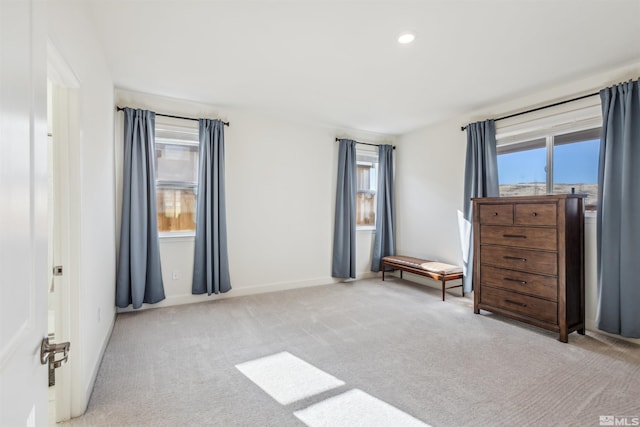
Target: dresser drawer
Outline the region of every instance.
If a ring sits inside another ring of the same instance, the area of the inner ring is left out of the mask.
[[[557,230],[553,228],[517,227],[511,226],[482,225],[480,231],[483,244],[490,244],[550,250],[557,250]]]
[[[519,203],[515,205],[515,225],[556,225],[557,221],[557,205],[554,203],[541,203],[531,204]]]
[[[489,287],[482,287],[480,299],[481,303],[495,308],[507,310],[511,312],[520,314],[532,318],[551,323],[556,324],[558,320],[557,311],[557,303],[530,296],[524,295]]]
[[[499,246],[482,245],[480,249],[480,260],[481,264],[487,264],[499,267],[534,273],[539,273],[551,275],[557,275],[557,253],[553,252],[544,252],[526,249],[522,249]]]
[[[486,224],[509,225],[513,224],[513,204],[493,204],[491,205],[480,205],[479,214],[481,224]]]
[[[482,267],[480,275],[482,286],[487,285],[516,291],[552,300],[557,301],[557,277],[539,275],[511,270],[503,269],[486,265]]]

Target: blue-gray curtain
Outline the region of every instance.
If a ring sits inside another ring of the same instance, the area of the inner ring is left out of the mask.
[[[341,139],[339,145],[338,171],[336,197],[332,267],[332,276],[338,278],[356,278],[356,270],[355,232],[356,226],[356,154],[355,141],[351,140]]]
[[[381,271],[381,260],[384,256],[395,255],[395,217],[394,186],[393,177],[394,173],[393,156],[393,146],[389,145],[379,145],[379,152],[378,178],[377,195],[376,218],[376,227],[374,241],[371,271],[376,272]]]
[[[466,220],[473,224],[473,218],[471,198],[488,197],[495,197],[499,196],[496,144],[495,133],[495,125],[493,119],[482,122],[472,123],[467,126],[467,142],[463,212]],[[465,274],[463,280],[463,286],[464,292],[471,292],[473,288],[473,229],[471,229],[469,245],[469,255],[465,264]]]
[[[603,115],[603,130],[601,138],[599,165],[599,191],[597,225],[598,306],[596,322],[598,329],[632,338],[640,338],[640,264],[637,259],[640,251],[640,84],[637,80],[620,84],[600,91]]]
[[[199,119],[199,155],[198,188],[196,211],[196,227],[192,294],[201,294],[206,292],[208,295],[228,292],[231,288],[228,261],[226,219],[224,165],[224,124],[221,120]]]
[[[123,308],[131,304],[138,309],[144,303],[157,303],[165,298],[161,269],[156,208],[155,147],[155,113],[145,110],[124,108],[124,140],[122,216],[120,238],[120,245],[116,283],[116,306]]]

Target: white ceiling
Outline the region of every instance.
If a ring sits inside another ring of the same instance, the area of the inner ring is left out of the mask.
[[[417,1],[395,0],[300,0],[294,1],[260,0],[197,1],[191,0],[91,0],[91,6],[95,25],[117,87],[223,106],[257,109],[334,126],[398,135],[429,124],[540,89],[624,65],[640,61],[640,0],[429,0]],[[395,39],[407,29],[416,32],[415,43],[401,47]]]

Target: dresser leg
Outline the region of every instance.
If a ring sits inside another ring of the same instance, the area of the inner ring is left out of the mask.
[[[559,335],[559,341],[563,342],[564,343],[568,343],[568,335],[566,331],[561,331]]]
[[[584,328],[580,328],[577,330],[578,334],[583,335],[585,335],[585,328],[583,327]]]

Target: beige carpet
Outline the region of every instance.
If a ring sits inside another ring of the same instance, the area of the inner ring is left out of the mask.
[[[586,337],[571,333],[568,344],[559,343],[555,334],[489,314],[473,315],[471,301],[457,296],[453,290],[443,303],[437,290],[394,279],[385,281],[369,280],[252,296],[119,315],[101,367],[87,413],[71,424],[91,426],[304,426],[294,413],[356,389],[372,396],[431,426],[599,426],[599,416],[640,416],[640,346],[587,331]],[[287,351],[346,384],[289,404],[280,404],[234,367],[235,365]]]

